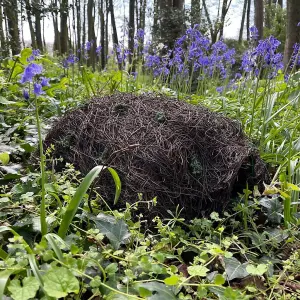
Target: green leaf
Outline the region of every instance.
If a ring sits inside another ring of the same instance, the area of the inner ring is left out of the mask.
[[[110,264],[105,268],[105,272],[110,275],[111,275],[115,274],[118,270],[118,264],[116,263],[112,263]]]
[[[5,105],[12,105],[16,103],[17,102],[7,100],[7,99],[2,96],[0,96],[0,104]]]
[[[22,64],[26,64],[28,63],[27,60],[32,54],[32,49],[30,48],[25,48],[21,51],[20,56],[20,58],[19,59]]]
[[[177,285],[177,284],[179,281],[179,277],[175,275],[173,275],[169,277],[164,280],[164,283],[167,285]]]
[[[73,219],[84,196],[92,183],[97,177],[102,170],[107,169],[111,174],[115,183],[116,190],[115,195],[114,204],[118,201],[120,195],[121,189],[121,183],[119,177],[114,169],[103,166],[96,166],[87,174],[80,185],[77,189],[72,199],[67,208],[65,213],[61,224],[59,228],[58,235],[62,238],[64,238]]]
[[[229,281],[234,279],[237,278],[243,278],[250,274],[246,270],[248,263],[241,264],[236,258],[232,257],[233,258],[224,258],[225,267],[225,271],[227,275],[227,278]]]
[[[13,279],[10,283],[8,287],[8,289],[11,293],[11,297],[15,300],[27,300],[31,298],[34,298],[39,288],[39,284],[38,280],[34,277],[25,277],[22,282],[22,287],[20,281],[17,279]]]
[[[256,266],[255,266],[251,264],[247,266],[246,269],[249,274],[254,275],[261,276],[268,270],[268,266],[265,264],[260,264]]]
[[[7,165],[9,163],[10,157],[8,153],[4,152],[5,153],[0,153],[0,161],[3,165]]]
[[[14,272],[14,270],[5,270],[0,272],[0,299],[3,299],[5,288],[11,274],[12,275]]]
[[[225,279],[221,274],[217,274],[214,279],[214,283],[218,285],[223,285],[225,283]]]
[[[206,298],[207,294],[207,289],[204,287],[200,285],[199,285],[197,289],[197,295],[198,299],[202,299]]]
[[[103,234],[108,238],[114,249],[119,249],[120,245],[126,243],[130,236],[130,232],[129,232],[127,224],[122,220],[117,220],[114,218],[109,218],[104,214],[100,214],[95,218],[92,220],[95,222],[96,226],[100,231]]]
[[[198,265],[200,266],[191,266],[186,269],[188,269],[188,273],[192,276],[196,276],[205,277],[207,273],[210,270],[204,266]]]
[[[77,294],[79,291],[79,283],[77,279],[70,270],[64,267],[51,267],[53,268],[49,269],[43,277],[44,281],[44,289],[48,295],[48,296],[57,298],[66,297],[69,293],[73,293]]]
[[[147,300],[167,300],[165,299],[172,300],[177,300],[176,296],[175,295],[170,288],[163,284],[158,282],[149,282],[145,283],[140,283],[136,284],[136,286],[139,292],[141,291],[140,288],[143,288],[151,292],[151,295],[149,292],[148,295]],[[143,294],[147,292],[143,290]]]

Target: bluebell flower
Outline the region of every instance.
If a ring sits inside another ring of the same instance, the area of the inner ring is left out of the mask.
[[[300,21],[297,25],[298,28],[300,25]]]
[[[143,40],[145,34],[143,29],[139,28],[136,33],[136,38],[139,40]]]
[[[218,93],[222,93],[224,91],[224,87],[222,86],[218,87],[217,86],[216,90]]]
[[[92,43],[93,42],[87,41],[84,47],[85,50],[88,51],[91,49]]]
[[[257,40],[259,35],[258,33],[258,29],[254,26],[253,26],[249,28],[250,33],[250,37],[255,40]]]
[[[28,82],[32,82],[34,76],[42,73],[43,69],[43,67],[42,66],[37,64],[31,63],[25,69],[20,81],[22,83]]]
[[[25,100],[29,100],[29,98],[30,98],[28,89],[23,89],[23,96]]]
[[[40,54],[40,50],[38,49],[33,49],[32,51],[32,55],[36,57],[38,57]]]
[[[32,62],[35,58],[34,54],[33,56],[32,54],[31,56],[27,58],[27,62]]]
[[[96,49],[96,54],[100,55],[100,54],[102,47],[103,46],[98,46]]]
[[[42,85],[39,83],[34,83],[34,94],[37,96],[44,94],[46,93],[42,90]]]
[[[79,61],[79,58],[74,55],[75,54],[70,54],[67,59],[68,64],[74,64]]]
[[[50,86],[49,81],[51,79],[44,77],[42,77],[41,80],[41,85],[42,87],[49,86]]]

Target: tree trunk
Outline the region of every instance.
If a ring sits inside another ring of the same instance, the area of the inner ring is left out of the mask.
[[[7,46],[6,39],[4,34],[3,21],[3,8],[2,10],[3,5],[2,0],[0,2],[0,34],[1,52],[1,56],[4,57],[8,56]]]
[[[200,26],[201,20],[201,11],[200,0],[191,0],[191,23],[192,27],[197,24],[199,24]]]
[[[129,59],[129,63],[131,66],[131,70],[129,71],[134,72],[135,70],[135,66],[133,65],[134,55],[134,38],[135,26],[134,22],[135,10],[135,0],[129,0],[129,13],[128,32],[128,48],[130,53],[128,57]]]
[[[220,38],[224,37],[223,36],[225,21],[226,16],[230,7],[232,0],[223,0],[221,15],[220,28]]]
[[[99,15],[100,13],[100,43],[101,47],[100,54],[100,65],[102,70],[104,69],[106,64],[105,53],[105,26],[104,7],[104,0],[100,0]]]
[[[35,48],[37,47],[36,42],[35,34],[33,25],[31,15],[32,17],[32,8],[29,0],[25,0],[25,6],[29,27],[31,39],[31,45],[34,49]]]
[[[284,55],[284,61],[285,65],[287,65],[293,53],[293,47],[295,44],[300,42],[300,27],[296,25],[299,23],[300,10],[300,6],[298,0],[287,0],[287,20],[286,39]]]
[[[36,47],[41,51],[43,51],[42,32],[41,27],[41,9],[40,0],[33,0],[32,2],[33,10],[35,18],[35,31],[36,43]]]
[[[262,0],[255,0],[254,3],[255,7],[255,11],[254,22],[256,27],[258,31],[258,40],[262,39],[263,37],[264,16],[264,1]]]
[[[17,0],[4,0],[3,2],[5,10],[4,12],[7,19],[7,23],[9,36],[9,42],[11,50],[13,55],[19,54],[21,49],[20,44],[19,30],[18,23],[18,11]]]
[[[61,50],[61,54],[66,54],[68,51],[68,0],[61,0],[60,3],[60,30],[60,40]]]
[[[87,7],[86,2],[86,0],[84,0],[83,15],[83,19],[82,34],[82,44],[85,45],[86,43],[86,5]]]
[[[81,22],[80,5],[81,1],[80,0],[76,0],[76,14],[77,18],[76,16],[77,28],[77,50],[79,50],[81,46]]]
[[[265,24],[266,28],[270,29],[271,27],[271,19],[272,15],[271,17],[272,0],[268,0],[266,1],[265,14]]]
[[[251,40],[250,39],[250,22],[251,6],[251,0],[248,0],[247,11],[247,20],[246,24],[247,34],[247,41]]]
[[[87,7],[88,30],[88,41],[92,42],[91,43],[91,46],[89,56],[89,66],[90,64],[95,72],[96,62],[96,40],[94,24],[95,24],[95,17],[93,13],[94,11],[94,7],[95,1],[91,0],[88,0]]]
[[[241,44],[243,40],[244,25],[246,16],[247,8],[248,0],[244,0],[243,12],[242,13],[241,25],[239,35],[239,43]]]

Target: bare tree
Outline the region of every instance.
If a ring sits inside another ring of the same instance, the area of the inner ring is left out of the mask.
[[[240,29],[239,36],[239,43],[242,43],[243,37],[244,27],[246,15],[247,10],[248,0],[244,0],[244,2],[242,16]]]
[[[68,0],[61,0],[60,3],[60,38],[61,54],[66,54],[68,51]]]
[[[294,48],[293,48],[295,44],[300,42],[300,27],[298,26],[300,13],[300,8],[299,1],[297,0],[287,0],[287,24],[286,39],[284,55],[284,59],[285,65],[287,65],[293,53]]]
[[[43,51],[42,31],[41,24],[41,5],[40,0],[32,0],[33,12],[34,12],[35,20],[35,32],[36,44],[37,48]]]
[[[13,55],[19,54],[21,49],[20,44],[19,30],[18,21],[18,9],[17,0],[4,0],[3,3],[4,9],[4,13],[6,18],[8,30],[9,38],[9,44]]]
[[[0,34],[1,52],[1,56],[6,56],[8,55],[6,37],[5,39],[3,24],[3,1],[1,0],[0,3]]]
[[[247,11],[247,19],[246,23],[247,35],[247,39],[249,42],[250,38],[250,22],[251,6],[251,0],[248,0]]]
[[[191,0],[191,25],[194,26],[195,24],[199,24],[200,26],[201,20],[201,0]]]
[[[128,50],[130,51],[129,58],[129,64],[131,64],[131,71],[133,72],[135,71],[135,67],[133,63],[134,51],[134,38],[135,24],[134,20],[135,12],[135,0],[129,0],[129,13],[128,32]]]
[[[95,25],[95,18],[94,14],[95,6],[95,1],[91,0],[88,0],[87,7],[88,30],[88,39],[90,43],[91,41],[91,45],[89,57],[90,58],[88,62],[92,66],[93,70],[95,70],[96,62],[96,44]]]
[[[255,0],[254,3],[255,11],[254,22],[256,27],[258,31],[258,39],[262,39],[263,38],[264,20],[264,1],[262,0]]]

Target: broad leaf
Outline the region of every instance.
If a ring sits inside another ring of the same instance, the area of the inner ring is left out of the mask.
[[[64,267],[51,267],[53,268],[49,269],[43,277],[44,281],[44,289],[48,295],[48,296],[57,298],[66,297],[69,293],[73,293],[77,294],[79,291],[79,283],[77,279],[70,270]]]
[[[11,293],[11,297],[15,300],[27,300],[35,297],[36,293],[37,292],[39,288],[39,284],[38,280],[34,277],[27,277],[25,278],[24,278],[21,285],[20,281],[17,279],[12,280],[9,285],[8,289]]]
[[[268,266],[265,264],[260,264],[256,266],[251,264],[249,264],[246,268],[247,272],[252,275],[262,276],[268,269]]]
[[[102,214],[100,214],[95,218],[92,220],[95,222],[96,226],[100,231],[102,233],[108,238],[115,250],[119,249],[120,245],[126,243],[130,236],[130,232],[129,232],[127,224],[122,220],[111,219],[107,219],[106,215]],[[111,221],[114,220],[114,222]]]
[[[5,270],[0,272],[0,299],[3,299],[3,297],[6,286],[7,283],[11,274],[13,274],[14,270]]]
[[[205,277],[206,275],[209,270],[209,269],[204,266],[198,265],[200,266],[192,266],[188,267],[188,273],[192,276],[196,276]]]
[[[225,271],[227,275],[227,278],[229,281],[234,279],[237,278],[243,278],[250,274],[246,270],[248,263],[245,263],[241,264],[236,258],[232,257],[233,258],[224,258],[225,267]]]
[[[138,291],[143,294],[145,295],[146,294],[145,289],[151,292],[151,294],[147,293],[149,295],[146,300],[167,300],[165,299],[172,300],[177,300],[177,298],[170,288],[163,284],[158,282],[148,282],[146,283],[140,283],[136,285]]]
[[[0,161],[3,165],[7,165],[9,163],[10,157],[8,153],[4,152],[5,153],[0,153]]]

